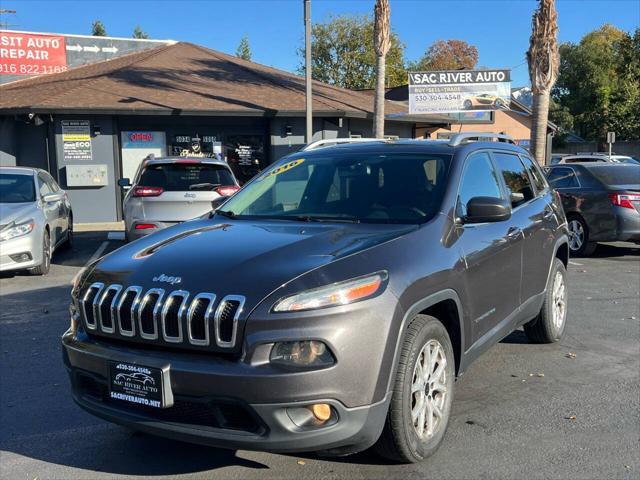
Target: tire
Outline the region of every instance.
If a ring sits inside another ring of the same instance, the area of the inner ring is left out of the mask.
[[[413,463],[421,461],[434,454],[440,445],[446,431],[451,409],[455,372],[455,360],[450,338],[443,324],[435,318],[427,315],[418,315],[408,327],[404,337],[390,405],[383,431],[373,449],[380,455],[392,460],[404,463]],[[433,368],[425,385],[418,385],[418,362],[430,364]],[[429,363],[424,351],[431,351],[440,362]],[[424,428],[421,437],[418,431],[421,417],[419,411],[423,412],[422,416]],[[423,409],[419,408],[419,398],[429,402]],[[438,374],[439,387],[431,388],[436,378],[433,373]],[[440,412],[439,420],[435,418],[436,407]],[[430,418],[433,422],[429,433],[429,423],[424,424]],[[427,406],[432,405],[431,416]],[[419,388],[412,394],[414,386]],[[438,373],[442,367],[442,373]]]
[[[567,219],[568,223],[570,239],[569,242],[570,254],[577,256],[589,256],[595,251],[597,244],[594,242],[589,242],[589,230],[587,224],[581,216],[576,214],[570,214]]]
[[[43,260],[41,264],[31,269],[30,270],[30,274],[35,275],[42,276],[48,273],[50,268],[51,252],[51,247],[50,236],[48,230],[45,230],[43,238]]]
[[[67,233],[67,237],[65,241],[62,245],[64,249],[71,249],[73,246],[74,237],[73,228],[73,218],[70,214]]]
[[[531,342],[536,343],[553,343],[559,341],[562,337],[566,326],[567,310],[567,272],[565,267],[561,260],[554,258],[549,280],[549,284],[546,290],[543,305],[537,317],[533,320],[524,325],[524,331]]]

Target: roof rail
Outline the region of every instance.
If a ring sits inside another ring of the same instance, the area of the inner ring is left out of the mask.
[[[324,147],[334,145],[346,143],[355,143],[378,142],[387,142],[387,139],[371,138],[336,138],[332,139],[324,139],[312,142],[303,147],[302,151],[306,151]]]
[[[483,139],[495,139],[494,141],[509,143],[515,144],[515,140],[511,136],[504,134],[499,133],[483,132],[465,132],[461,133],[458,133],[451,136],[449,143],[450,146],[455,146],[472,141],[483,141]]]

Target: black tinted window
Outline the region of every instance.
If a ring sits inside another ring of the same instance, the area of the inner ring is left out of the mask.
[[[565,159],[563,163],[573,163],[592,162],[597,162],[604,161],[604,160],[592,157],[578,157],[574,158]]]
[[[537,168],[532,159],[526,156],[521,156],[521,159],[534,183],[538,192],[542,191],[546,188],[546,184],[543,176],[538,167]]]
[[[169,164],[155,164],[147,166],[144,170],[138,183],[139,186],[154,187],[160,187],[167,191],[210,190],[222,185],[234,185],[233,177],[229,170],[222,165],[179,163],[173,163]]]
[[[579,183],[575,175],[575,172],[570,168],[552,168],[547,176],[549,183],[555,188],[579,188]]]
[[[499,181],[488,154],[481,152],[469,156],[467,160],[460,187],[458,197],[457,216],[461,217],[465,217],[467,212],[467,205],[470,199],[477,197],[496,197],[498,198],[502,196],[499,186]]]
[[[632,185],[640,187],[640,166],[630,165],[618,165],[596,166],[589,168],[589,172],[591,173],[599,180],[607,186],[626,185]]]
[[[499,152],[494,152],[494,156],[498,167],[501,172],[511,196],[511,203],[514,208],[530,200],[534,197],[533,190],[529,177],[526,170],[519,157],[515,155]]]
[[[14,203],[35,202],[35,191],[33,178],[31,175],[9,174],[0,174],[0,203]]]

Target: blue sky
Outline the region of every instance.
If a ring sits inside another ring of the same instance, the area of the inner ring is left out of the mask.
[[[243,34],[249,36],[254,61],[293,71],[300,62],[295,51],[303,40],[302,0],[201,0],[197,1],[113,0],[109,1],[75,0],[0,0],[0,8],[16,9],[18,14],[4,17],[3,22],[18,24],[11,29],[63,33],[88,34],[93,20],[98,18],[103,21],[110,36],[130,36],[137,23],[154,38],[189,41],[233,54]],[[496,68],[512,67],[513,86],[527,85],[528,77],[524,56],[528,44],[531,15],[537,3],[532,0],[391,0],[392,26],[407,46],[406,55],[408,59],[417,59],[434,40],[451,38],[462,39],[477,46],[480,54],[479,65]],[[557,0],[561,41],[578,41],[586,33],[605,23],[610,23],[626,31],[633,31],[640,23],[640,0]],[[312,0],[312,21],[322,21],[332,14],[371,13],[374,0]]]

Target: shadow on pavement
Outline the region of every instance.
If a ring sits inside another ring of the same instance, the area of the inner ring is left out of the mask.
[[[72,402],[68,377],[61,358],[60,337],[68,327],[68,303],[69,287],[65,285],[4,295],[0,299],[2,308],[0,314],[0,377],[2,381],[0,392],[0,451],[11,453],[50,463],[92,471],[108,472],[120,475],[147,475],[158,476],[205,471],[232,465],[256,469],[269,468],[261,463],[237,457],[235,451],[210,448],[136,433],[90,416]]]
[[[598,244],[596,250],[591,256],[593,258],[605,258],[629,256],[640,256],[640,245],[624,242],[626,243],[617,243],[613,244],[609,243],[602,243]]]

